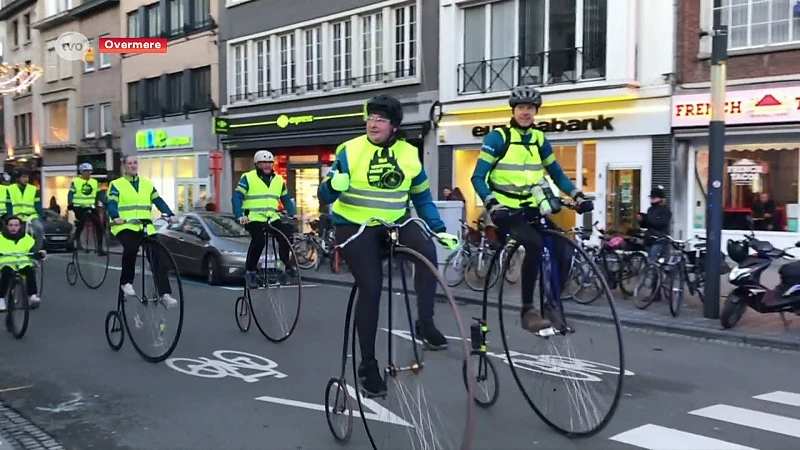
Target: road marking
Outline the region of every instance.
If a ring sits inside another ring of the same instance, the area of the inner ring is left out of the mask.
[[[800,438],[800,420],[790,418],[778,415],[732,406],[721,404],[712,406],[689,412],[690,414],[744,426],[785,435],[793,437]]]
[[[785,405],[794,406],[800,407],[800,394],[790,392],[782,391],[776,391],[770,393],[754,396],[753,398]]]
[[[33,385],[26,385],[24,386],[13,387],[11,388],[0,389],[0,393],[4,393],[27,389],[33,387]]]
[[[534,355],[513,351],[509,351],[515,368],[563,379],[591,382],[599,382],[604,381],[598,375],[608,374],[614,375],[619,373],[619,368],[611,365],[585,360],[563,356],[546,354]],[[413,339],[410,332],[405,330],[392,330],[393,335],[409,341]],[[499,359],[508,365],[508,358],[505,352],[494,352],[486,351],[487,355]],[[445,336],[449,340],[461,341],[461,337]],[[624,376],[635,376],[633,372],[625,369]],[[419,345],[423,344],[418,339],[414,339]],[[381,328],[385,332],[389,333],[387,328]]]
[[[374,400],[365,398],[361,397],[362,406],[372,412],[363,414],[363,417],[369,420],[373,420],[391,424],[414,428],[412,424],[404,420]],[[326,412],[325,405],[267,396],[256,397],[255,400],[271,403],[308,409],[316,411]],[[354,388],[348,384],[346,387],[350,397],[355,400],[357,394]],[[357,405],[352,403],[354,416],[362,417]]]
[[[166,361],[166,365],[174,370],[185,374],[199,377],[216,379],[228,377],[238,378],[248,383],[258,382],[261,378],[273,376],[278,379],[287,378],[285,374],[274,369],[279,365],[271,360],[261,356],[238,351],[226,350],[219,350],[212,353],[216,360],[201,356],[197,359],[185,358],[171,358]]]
[[[615,441],[650,450],[756,450],[756,449],[704,436],[651,424],[647,424],[612,437],[609,439]]]
[[[72,393],[72,399],[61,403],[53,407],[36,407],[37,410],[55,413],[72,412],[77,410],[86,405],[81,394],[79,393]]]

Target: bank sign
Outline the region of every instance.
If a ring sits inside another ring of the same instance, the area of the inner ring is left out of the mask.
[[[141,130],[136,132],[135,139],[135,146],[138,151],[169,150],[174,149],[185,149],[193,147],[193,125],[182,125],[176,126]]]
[[[612,122],[615,117],[607,117],[603,115],[599,115],[595,118],[564,120],[554,118],[548,121],[535,122],[534,126],[544,132],[549,133],[574,132],[597,131],[613,131],[614,129]],[[477,126],[472,128],[472,135],[475,137],[482,137],[486,135],[494,129],[508,125],[506,124],[499,124],[492,126]]]
[[[726,96],[725,110],[726,116],[726,123],[730,125],[745,125],[771,123],[777,123],[800,122],[800,87],[789,87],[785,88],[772,88],[757,90],[727,91]],[[709,93],[688,95],[674,96],[672,100],[672,128],[708,126],[711,118],[711,98]]]

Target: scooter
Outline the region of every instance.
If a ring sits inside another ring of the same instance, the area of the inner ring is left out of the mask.
[[[729,281],[734,287],[724,302],[720,316],[720,321],[723,328],[728,329],[734,327],[745,313],[748,307],[761,314],[770,313],[779,313],[785,327],[789,327],[785,315],[786,311],[800,316],[800,284],[786,283],[782,282],[773,289],[768,288],[761,284],[761,275],[776,260],[781,258],[796,259],[785,251],[793,247],[782,250],[777,249],[769,242],[758,240],[752,232],[739,241],[731,241],[754,251],[755,255],[743,255],[738,262],[738,266],[729,273]],[[793,268],[800,274],[800,261],[785,264],[781,269],[781,276],[787,268]],[[800,241],[794,245],[800,249]]]

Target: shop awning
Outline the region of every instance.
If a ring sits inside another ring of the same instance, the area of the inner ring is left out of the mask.
[[[226,138],[220,139],[224,149],[232,151],[245,150],[256,150],[268,148],[303,146],[338,145],[348,140],[364,134],[364,126],[333,129],[328,129],[310,132],[305,131],[259,134]],[[421,139],[430,130],[430,122],[426,121],[417,123],[403,124],[402,128],[407,134],[409,139]]]
[[[760,146],[754,147],[752,146],[748,147],[726,146],[726,151],[750,151],[754,152],[771,151],[779,151],[796,150],[800,150],[800,146],[783,146],[773,147],[768,145],[766,146]]]

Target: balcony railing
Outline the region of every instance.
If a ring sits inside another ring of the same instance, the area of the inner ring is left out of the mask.
[[[550,85],[570,83],[577,83],[582,81],[604,79],[606,72],[605,56],[599,58],[595,55],[584,54],[581,48],[572,48],[524,55],[462,63],[458,65],[458,95],[509,91],[518,85]]]
[[[302,95],[307,93],[335,91],[334,94],[341,94],[346,89],[355,89],[365,86],[374,86],[380,83],[390,83],[396,80],[402,80],[414,77],[417,73],[417,67],[409,68],[405,68],[358,77],[337,77],[332,80],[312,82],[311,77],[295,80],[311,82],[308,84],[293,84],[286,83],[278,89],[270,89],[262,85],[256,91],[247,91],[229,95],[229,102],[234,103],[270,99],[277,99],[292,95]]]

